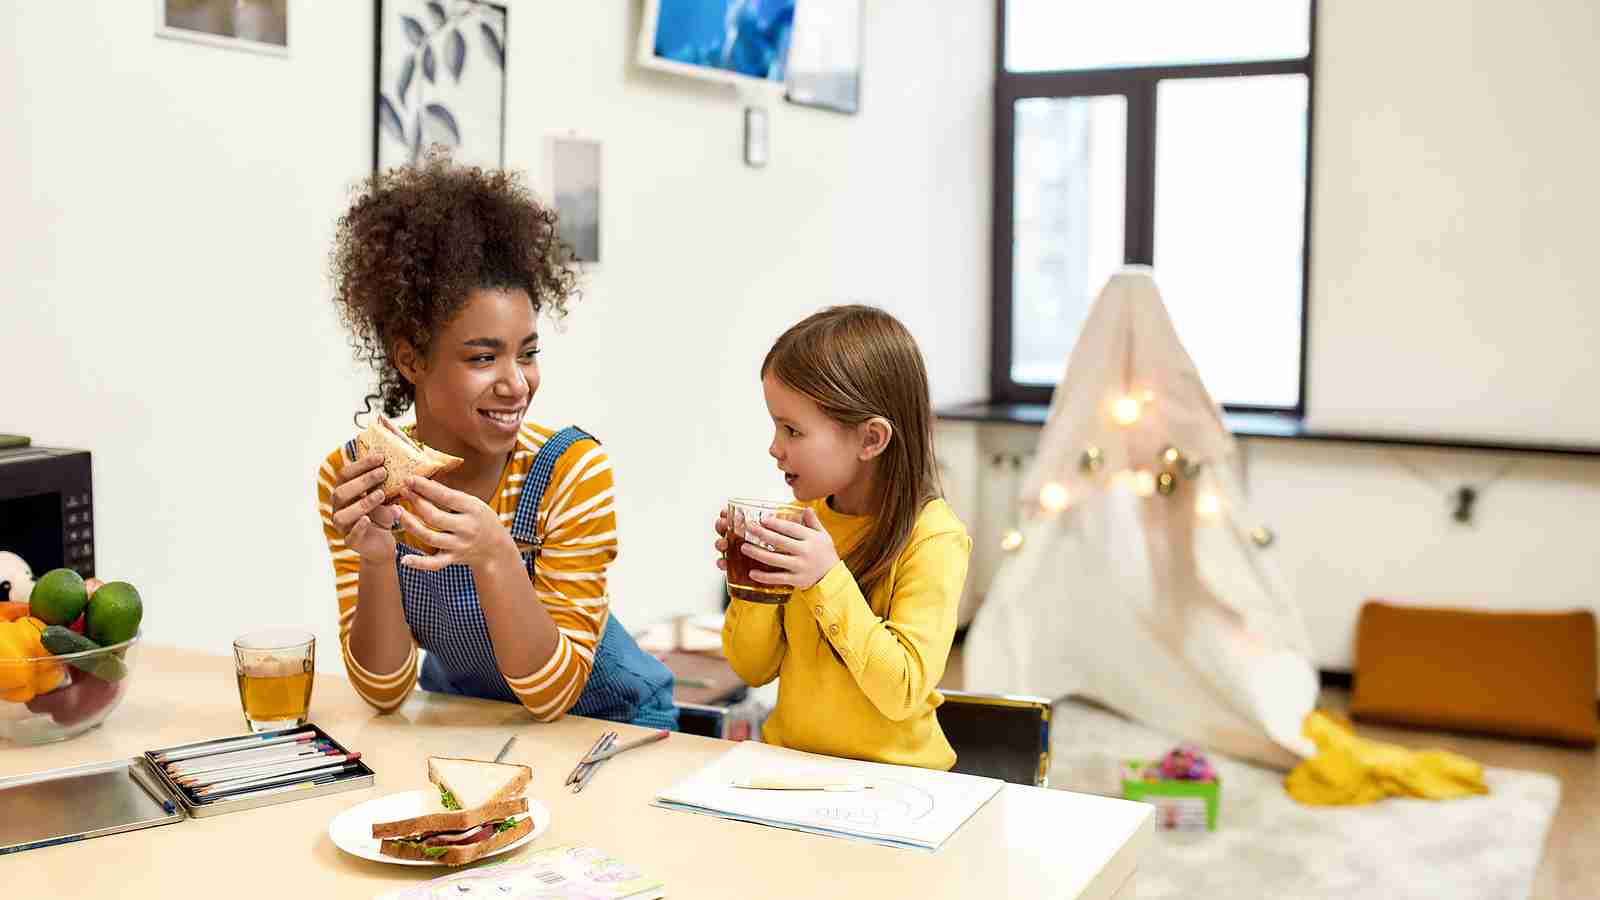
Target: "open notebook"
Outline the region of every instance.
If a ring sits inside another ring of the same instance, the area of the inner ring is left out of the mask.
[[[936,850],[1003,786],[997,779],[827,757],[748,741],[739,743],[701,770],[657,794],[654,803],[658,806],[761,824],[900,847]],[[871,788],[852,790],[783,790],[739,788],[733,783],[752,780],[783,783],[825,784]]]

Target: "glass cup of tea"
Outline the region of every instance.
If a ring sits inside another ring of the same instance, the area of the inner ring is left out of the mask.
[[[775,552],[776,548],[750,536],[750,525],[773,519],[784,519],[798,523],[803,521],[804,507],[798,504],[735,498],[728,502],[726,516],[728,525],[726,534],[727,548],[725,555],[727,588],[731,596],[752,602],[776,604],[786,602],[793,590],[792,586],[767,584],[756,581],[750,575],[751,569],[764,570],[769,568],[742,552],[741,547],[748,542]]]
[[[315,637],[310,631],[288,628],[268,628],[242,635],[233,642],[239,694],[247,726],[253,733],[298,727],[306,723],[313,684],[315,652]]]

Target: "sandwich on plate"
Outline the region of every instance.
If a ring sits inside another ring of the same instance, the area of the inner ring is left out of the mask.
[[[387,476],[382,487],[386,498],[398,498],[404,493],[407,478],[413,474],[427,479],[446,473],[463,464],[462,459],[427,446],[411,437],[384,415],[377,413],[369,426],[356,439],[362,459],[375,454],[382,457]]]
[[[528,766],[463,759],[432,757],[428,758],[428,778],[439,790],[438,810],[412,818],[372,824],[372,837],[381,840],[380,854],[403,859],[432,861],[452,866],[463,865],[518,840],[531,832],[533,826],[524,792],[532,776]]]

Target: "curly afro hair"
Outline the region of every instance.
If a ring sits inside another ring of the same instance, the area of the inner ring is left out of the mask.
[[[524,290],[536,309],[559,319],[577,294],[577,269],[572,249],[556,235],[557,213],[536,200],[515,173],[454,165],[446,152],[436,148],[417,164],[373,174],[356,189],[353,204],[339,220],[328,266],[343,324],[350,329],[357,358],[371,364],[378,374],[377,392],[366,396],[366,413],[380,400],[385,415],[399,416],[413,405],[416,390],[397,370],[391,355],[399,340],[408,341],[425,360],[434,335],[460,311],[470,293],[477,289]]]

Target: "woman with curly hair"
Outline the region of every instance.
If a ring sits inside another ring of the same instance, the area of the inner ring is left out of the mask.
[[[568,712],[655,727],[676,727],[671,671],[636,645],[609,610],[605,571],[617,553],[611,466],[598,441],[576,428],[553,430],[523,421],[539,383],[537,314],[561,316],[576,292],[571,250],[556,237],[556,213],[538,203],[511,173],[455,166],[443,153],[432,153],[419,164],[372,175],[338,224],[330,265],[336,303],[360,356],[378,371],[378,391],[365,399],[368,414],[376,400],[390,417],[415,408],[414,439],[465,461],[436,480],[411,478],[402,496],[383,496],[385,472],[377,456],[358,460],[353,441],[329,454],[318,473],[318,499],[336,577],[342,655],[356,691],[380,712],[398,708],[420,677],[424,689],[519,702],[539,721],[554,720]]]

